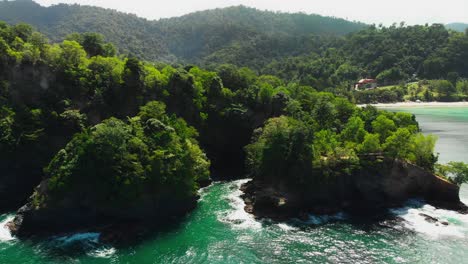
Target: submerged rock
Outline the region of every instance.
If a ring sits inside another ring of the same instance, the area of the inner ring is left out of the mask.
[[[423,213],[419,213],[420,216],[424,217],[425,220],[430,223],[438,223],[439,221],[440,220],[436,218]]]

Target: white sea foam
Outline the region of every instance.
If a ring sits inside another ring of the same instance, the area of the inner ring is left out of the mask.
[[[9,216],[11,215],[7,216],[6,217],[1,223],[0,221],[0,242],[2,242],[11,241],[15,239],[11,234],[9,229],[6,226],[6,224],[14,219],[14,216]],[[2,218],[4,217],[3,215]]]
[[[66,248],[72,246],[79,245],[89,256],[99,258],[109,258],[116,253],[116,249],[112,247],[106,246],[99,244],[100,233],[89,232],[85,233],[78,233],[70,235],[53,237],[51,241],[55,243],[55,246],[62,247]]]
[[[115,255],[116,251],[116,249],[112,247],[106,247],[104,248],[100,248],[90,252],[87,254],[90,256],[98,258],[109,258]]]
[[[232,182],[232,189],[224,198],[228,200],[231,207],[231,209],[227,211],[221,212],[218,215],[218,220],[222,222],[229,223],[233,228],[244,229],[252,229],[257,230],[261,229],[261,223],[255,219],[252,215],[248,213],[244,210],[245,204],[244,200],[240,197],[243,193],[240,189],[241,185],[251,180],[249,179],[245,179],[243,180],[239,180]]]
[[[208,193],[208,191],[211,186],[212,185],[205,187],[204,188],[200,188],[198,191],[198,193],[200,197],[198,201],[199,202],[203,201],[205,197]]]
[[[281,229],[285,231],[294,231],[298,230],[298,228],[287,224],[285,223],[280,223],[276,225]]]
[[[224,198],[228,200],[232,210],[225,211],[218,214],[218,220],[222,222],[229,223],[233,228],[244,229],[251,229],[258,230],[262,228],[262,223],[256,220],[252,215],[248,213],[244,210],[245,204],[244,200],[240,197],[243,193],[240,189],[241,186],[251,180],[249,179],[245,179],[232,182],[232,189]],[[338,213],[334,215],[309,215],[309,219],[302,223],[309,224],[313,224],[317,225],[325,223],[331,221],[337,221],[346,219],[346,215],[343,213]],[[286,231],[290,231],[297,230],[297,228],[286,223],[278,223],[277,226],[281,229]]]
[[[390,212],[398,216],[404,220],[403,224],[404,227],[414,231],[428,236],[432,238],[447,237],[456,237],[463,238],[468,236],[468,215],[464,215],[453,211],[438,209],[432,206],[415,201],[410,201],[406,207],[390,209]],[[426,215],[439,220],[436,222],[430,222],[426,220]],[[441,224],[443,222],[449,223],[447,225]]]

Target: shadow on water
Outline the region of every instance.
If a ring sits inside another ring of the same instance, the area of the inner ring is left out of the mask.
[[[97,230],[85,230],[45,236],[34,236],[27,238],[20,238],[12,237],[8,243],[15,244],[20,244],[31,249],[35,252],[39,252],[44,259],[54,262],[80,259],[85,256],[100,257],[104,257],[112,255],[116,252],[122,250],[127,251],[154,240],[172,233],[180,229],[189,218],[191,213],[186,216],[155,226],[131,223],[105,227],[102,232]],[[117,235],[127,234],[124,240],[108,242],[103,241],[110,229],[119,234]],[[2,215],[3,222],[7,221],[7,218],[13,219],[11,214],[9,215]],[[2,226],[3,231],[7,232],[6,226]]]

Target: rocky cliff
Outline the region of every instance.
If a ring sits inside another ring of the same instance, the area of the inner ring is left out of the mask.
[[[59,205],[50,205],[42,207],[35,206],[33,200],[34,194],[29,202],[18,210],[15,217],[11,222],[7,224],[13,235],[20,237],[38,236],[79,231],[94,232],[101,232],[103,237],[114,237],[117,233],[118,238],[110,239],[112,243],[121,243],[127,241],[135,240],[132,234],[125,234],[128,228],[135,229],[147,233],[162,226],[173,223],[191,211],[196,207],[199,196],[196,195],[188,199],[174,199],[168,192],[157,199],[150,195],[146,195],[137,203],[104,206],[96,204],[85,203],[72,199],[63,202]],[[36,188],[36,194],[47,192],[47,179]],[[211,181],[204,181],[203,184],[209,185]]]
[[[310,212],[321,214],[328,214],[340,211],[346,211],[352,213],[367,213],[371,214],[388,208],[400,205],[409,199],[414,198],[423,199],[429,203],[439,207],[466,212],[467,207],[459,200],[459,187],[419,167],[400,160],[392,160],[388,159],[356,171],[351,175],[343,175],[330,180],[306,191],[288,188],[279,184],[253,180],[242,187],[246,204],[246,211],[252,213],[258,217],[266,217],[276,219],[285,219],[291,217],[297,217]]]

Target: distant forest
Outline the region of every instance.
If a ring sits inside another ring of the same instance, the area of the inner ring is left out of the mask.
[[[287,82],[294,82],[337,94],[346,95],[355,82],[362,78],[376,78],[381,86],[398,85],[415,81],[445,79],[451,81],[451,88],[444,84],[439,94],[437,87],[427,92],[425,88],[418,89],[411,98],[430,100],[438,98],[444,89],[461,96],[440,96],[448,100],[460,100],[466,85],[457,83],[468,77],[468,31],[463,30],[463,24],[451,24],[446,26],[441,24],[408,26],[403,22],[386,27],[381,25],[371,25],[318,15],[293,14],[263,11],[241,6],[197,12],[181,17],[151,21],[132,15],[96,7],[62,4],[45,8],[30,0],[0,1],[0,19],[12,24],[24,22],[31,24],[55,43],[64,40],[78,40],[75,33],[95,32],[103,35],[103,39],[115,44],[119,54],[128,55],[147,61],[169,63],[175,66],[192,64],[212,70],[247,67],[260,75],[275,75]],[[392,90],[382,94],[375,94],[358,97],[358,102],[387,101],[402,100],[409,92]]]
[[[315,15],[278,13],[262,11],[252,8],[241,6],[197,12],[181,17],[151,21],[133,15],[96,7],[61,4],[49,7],[43,7],[30,0],[20,0],[18,1],[0,1],[0,20],[15,24],[21,22],[32,24],[54,42],[62,41],[68,35],[75,32],[80,33],[91,31],[105,35],[107,40],[117,45],[122,53],[130,53],[143,59],[152,60],[198,62],[218,51],[228,52],[232,49],[242,48],[253,45],[259,50],[267,48],[275,51],[267,56],[283,56],[296,55],[308,52],[309,46],[305,45],[311,35],[330,36],[342,35],[365,28],[366,24],[350,22],[346,20]]]

